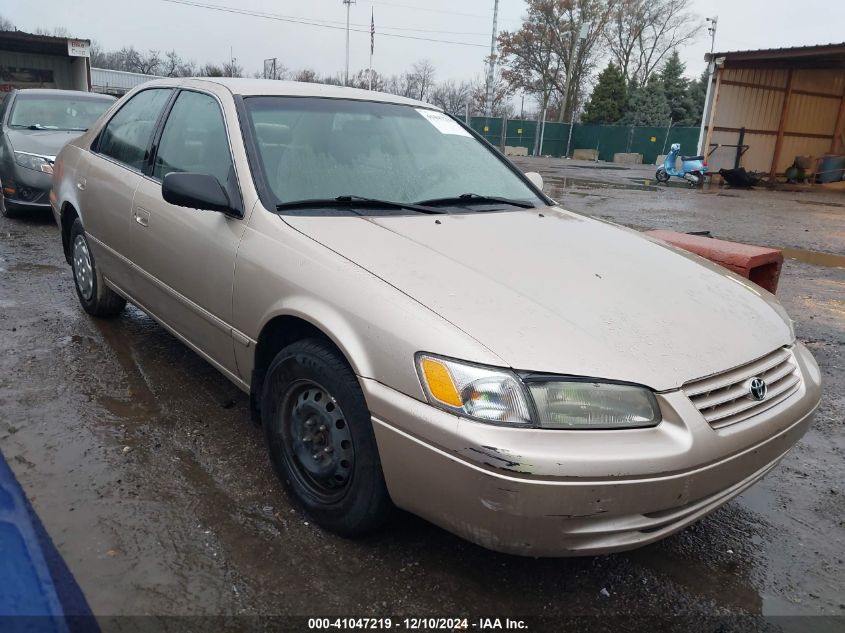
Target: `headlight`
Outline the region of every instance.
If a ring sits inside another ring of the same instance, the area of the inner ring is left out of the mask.
[[[524,379],[510,370],[483,367],[425,354],[417,354],[417,367],[421,382],[430,404],[447,411],[486,422],[552,429],[606,429],[635,428],[653,426],[661,422],[661,414],[654,393],[641,386],[586,380],[573,380],[528,376]]]
[[[552,381],[546,382],[529,383],[529,390],[538,411],[540,426],[544,428],[588,428],[601,429],[647,427],[656,425],[661,419],[659,408],[653,393],[642,387],[603,382],[577,381]]]
[[[16,152],[14,154],[16,163],[23,167],[49,174],[53,174],[53,168],[51,160],[47,157],[23,152]]]
[[[531,425],[531,416],[524,387],[514,373],[504,370],[492,369],[419,354],[417,360],[419,375],[429,401],[433,405],[450,412],[484,421],[525,425]]]

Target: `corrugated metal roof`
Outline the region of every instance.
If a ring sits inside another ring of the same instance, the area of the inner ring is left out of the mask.
[[[91,68],[91,80],[92,86],[96,88],[113,89],[127,91],[143,83],[157,79],[165,78],[161,76],[107,69],[95,68]]]
[[[841,55],[845,58],[845,42],[804,46],[772,48],[764,49],[754,49],[709,53],[705,54],[705,60],[709,61],[716,58],[725,57],[729,59],[793,59],[811,57],[819,55],[827,57],[832,54],[837,56]]]

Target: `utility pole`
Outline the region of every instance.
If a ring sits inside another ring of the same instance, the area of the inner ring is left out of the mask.
[[[709,147],[704,147],[706,138],[705,129],[708,123],[707,118],[710,111],[711,99],[713,99],[713,76],[717,67],[717,63],[713,56],[715,48],[715,39],[718,22],[718,16],[714,16],[706,19],[710,24],[708,31],[711,36],[711,46],[707,71],[707,87],[705,97],[705,106],[702,115],[702,120],[697,150],[699,155],[705,155],[709,157]]]
[[[488,117],[492,116],[492,106],[494,86],[496,45],[497,35],[497,18],[498,14],[499,0],[494,0],[493,29],[492,28],[491,46],[488,67],[486,92],[485,101],[485,116]]]
[[[342,0],[342,2],[346,7],[347,11],[346,22],[346,39],[345,72],[345,80],[344,85],[349,86],[349,39],[350,17],[350,12],[351,4],[355,4],[355,0]]]
[[[570,67],[569,76],[567,80],[567,91],[571,92],[572,96],[571,112],[565,157],[569,156],[574,125],[574,119],[578,109],[577,88],[573,91],[570,87],[571,82],[574,77],[574,66],[577,61],[577,55],[578,49],[581,44],[587,37],[592,23],[586,22],[581,24],[578,39],[574,46],[571,60],[569,65]]]

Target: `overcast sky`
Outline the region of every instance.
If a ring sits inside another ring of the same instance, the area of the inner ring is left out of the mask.
[[[131,44],[140,49],[176,50],[179,54],[200,64],[211,61],[219,64],[228,59],[230,49],[249,74],[261,69],[264,58],[277,57],[289,68],[309,67],[326,74],[343,70],[346,10],[340,0],[183,0],[189,2],[267,13],[282,19],[317,20],[337,28],[326,28],[183,5],[167,0],[0,0],[0,13],[21,29],[65,27],[75,36],[93,39],[109,50]],[[362,32],[350,33],[350,72],[368,66],[370,13],[374,10],[376,30],[374,69],[387,74],[401,73],[417,60],[428,57],[436,66],[439,78],[471,79],[483,73],[483,59],[489,50],[493,0],[359,0],[351,9],[351,24]],[[701,17],[719,15],[716,50],[765,48],[845,41],[845,2],[833,0],[805,0],[799,3],[767,0],[694,0],[695,11]],[[709,37],[704,30],[698,40],[681,52],[689,76],[697,76],[703,68],[703,54],[709,50]],[[499,30],[518,28],[524,8],[523,0],[500,0]],[[465,45],[386,36],[390,34],[475,44]]]

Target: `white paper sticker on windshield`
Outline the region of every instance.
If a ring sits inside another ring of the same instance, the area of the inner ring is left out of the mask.
[[[416,111],[433,125],[439,131],[444,134],[449,134],[465,136],[471,136],[468,132],[446,114],[432,110],[418,108]]]

